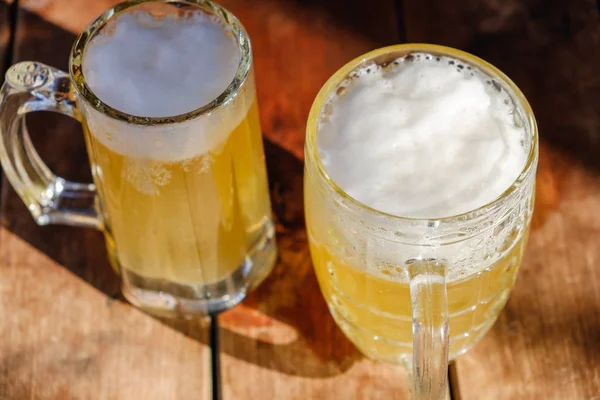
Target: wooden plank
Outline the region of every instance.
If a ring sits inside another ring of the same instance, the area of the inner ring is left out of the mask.
[[[188,399],[192,398],[207,399],[211,397],[210,357],[208,327],[202,321],[188,322],[160,321],[145,314],[119,299],[119,280],[107,262],[102,235],[92,230],[53,226],[41,228],[36,225],[8,182],[4,182],[2,190],[0,250],[0,399]],[[32,59],[65,69],[75,33],[62,27],[79,30],[95,17],[99,10],[85,8],[86,0],[70,0],[68,5],[80,11],[76,13],[51,14],[52,24],[45,20],[44,10],[53,8],[53,1],[24,1],[21,5],[35,10],[39,15],[20,9],[15,47],[15,61]],[[90,181],[89,168],[81,129],[77,123],[63,116],[38,114],[27,119],[34,143],[53,170],[69,179]],[[108,8],[106,1],[102,8]]]
[[[210,372],[205,361],[208,354],[204,332],[198,328],[192,331],[186,326],[183,334],[118,300],[113,300],[84,281],[69,269],[70,265],[61,265],[30,244],[22,228],[13,233],[11,227],[0,230],[0,316],[0,399],[38,399],[51,400],[90,399],[210,399]],[[78,240],[78,245],[89,246],[84,240]],[[25,219],[24,215],[19,212],[18,217]]]
[[[263,131],[267,139],[266,150],[274,210],[278,221],[278,244],[280,259],[271,276],[240,306],[220,316],[223,394],[223,400],[242,398],[289,399],[361,399],[406,398],[404,375],[399,369],[369,361],[362,356],[335,325],[318,288],[307,247],[302,200],[303,146],[308,111],[318,91],[329,76],[351,59],[370,50],[396,42],[395,12],[392,1],[380,1],[376,7],[366,7],[360,2],[299,2],[280,0],[249,2],[242,0],[223,0],[222,4],[238,16],[247,29],[253,43],[258,95]]]
[[[10,45],[11,37],[10,14],[10,6],[12,0],[10,2],[2,3],[0,1],[0,71],[4,72],[7,66],[6,64],[10,61]]]
[[[597,4],[592,0],[562,1],[515,0],[479,2],[465,0],[452,2],[404,0],[408,41],[434,42],[464,49],[489,60],[507,73],[522,89],[530,101],[537,117],[543,142],[538,177],[536,208],[530,241],[520,275],[506,308],[491,331],[474,349],[457,361],[458,379],[462,398],[511,399],[592,399],[600,395],[600,353],[598,345],[600,334],[600,272],[597,267],[600,253],[597,241],[600,224],[600,182],[597,177],[600,147],[600,80],[597,73],[600,68],[600,25]]]

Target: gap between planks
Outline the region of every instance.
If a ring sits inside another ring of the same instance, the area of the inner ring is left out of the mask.
[[[210,359],[211,363],[212,395],[213,400],[222,400],[222,389],[220,353],[219,338],[219,329],[218,316],[216,315],[210,317],[210,347],[211,355]]]

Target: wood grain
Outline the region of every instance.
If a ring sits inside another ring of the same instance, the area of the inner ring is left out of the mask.
[[[198,337],[188,337],[124,303],[109,298],[45,255],[21,238],[23,232],[13,233],[3,228],[0,232],[0,316],[0,398],[9,400],[34,399],[46,400],[105,399],[209,399],[210,381],[206,347]],[[197,328],[195,334],[201,337],[201,329]]]
[[[392,1],[380,1],[377,7],[369,8],[357,2],[300,2],[277,0],[256,1],[251,3],[241,0],[227,0],[220,2],[235,14],[247,28],[253,44],[258,94],[263,131],[267,140],[266,151],[274,211],[277,218],[279,261],[272,274],[243,304],[220,317],[223,391],[223,399],[248,398],[306,399],[311,398],[334,399],[360,399],[405,398],[403,371],[365,360],[334,323],[319,290],[310,260],[304,227],[302,183],[303,166],[302,161],[305,126],[309,109],[320,87],[341,66],[355,57],[370,50],[396,41],[395,9]]]
[[[0,247],[0,398],[9,400],[32,399],[57,400],[84,399],[207,399],[211,397],[210,354],[207,324],[203,322],[159,321],[141,312],[122,300],[119,294],[119,280],[108,264],[102,234],[91,230],[54,226],[41,228],[36,225],[8,182],[4,180],[2,189]],[[79,181],[89,181],[91,177],[81,129],[75,121],[55,114],[40,113],[27,118],[34,145],[53,170],[66,178]],[[21,9],[18,15],[14,61],[34,59],[66,70],[69,51],[75,36],[73,32],[63,29],[58,13],[51,24],[37,14]],[[67,13],[63,16],[69,28],[84,26],[96,16],[96,9],[85,10],[86,1],[70,1],[69,5],[79,5],[78,24],[74,23],[73,15]],[[52,2],[31,2],[23,1],[24,5],[44,3],[50,7]]]
[[[4,72],[7,66],[6,64],[10,61],[10,54],[9,43],[11,38],[10,25],[10,19],[9,15],[10,11],[9,2],[5,3],[0,3],[0,71]]]
[[[488,60],[502,69],[520,86],[530,101],[537,118],[543,143],[538,173],[536,207],[531,236],[519,278],[506,308],[489,334],[470,352],[458,360],[457,367],[462,399],[600,399],[600,273],[598,269],[600,230],[600,180],[598,176],[600,141],[600,80],[597,72],[600,68],[600,22],[597,5],[593,0],[559,1],[480,1],[464,0],[447,3],[431,1],[404,0],[408,41],[440,43],[467,50]]]

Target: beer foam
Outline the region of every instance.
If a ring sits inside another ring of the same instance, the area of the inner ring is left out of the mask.
[[[107,27],[87,45],[83,59],[83,73],[89,87],[100,100],[121,112],[142,117],[170,117],[190,112],[210,103],[226,90],[236,75],[241,56],[237,41],[224,25],[214,16],[201,12],[188,14],[184,17],[169,16],[158,18],[145,11],[134,11],[114,18]],[[244,88],[234,101],[225,107],[184,123],[159,126],[138,126],[109,118],[91,107],[82,106],[91,133],[113,151],[135,157],[171,161],[182,160],[206,153],[220,145],[245,116],[253,101],[254,86]]]
[[[398,59],[386,66],[371,64],[354,71],[330,98],[321,111],[317,141],[318,150],[327,173],[340,188],[357,200],[377,210],[399,216],[418,218],[439,218],[453,216],[476,209],[494,200],[512,185],[523,169],[527,159],[526,133],[511,97],[497,82],[480,71],[458,60],[421,53],[415,53]]]
[[[233,80],[240,60],[240,56],[237,44],[222,24],[212,17],[204,13],[196,13],[184,18],[165,17],[158,20],[147,12],[138,12],[122,14],[113,24],[110,32],[104,32],[92,40],[87,48],[83,65],[85,78],[92,91],[104,102],[114,108],[132,115],[148,117],[168,117],[186,113],[206,105],[220,95]]]

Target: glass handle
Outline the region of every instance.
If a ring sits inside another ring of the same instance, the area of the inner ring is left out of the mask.
[[[81,121],[69,75],[62,71],[37,62],[21,62],[10,67],[5,76],[5,82],[0,90],[0,159],[5,173],[15,190],[24,202],[39,225],[58,224],[98,228],[102,225],[96,206],[96,191],[94,185],[70,182],[53,174],[39,156],[31,142],[24,118],[27,113],[37,111],[51,111],[60,113]]]
[[[412,399],[418,399],[438,400],[446,398],[449,330],[447,294],[446,289],[445,266],[434,259],[413,259],[409,264],[411,302],[412,306],[413,344],[412,373]]]

